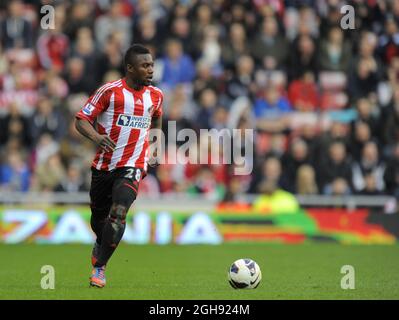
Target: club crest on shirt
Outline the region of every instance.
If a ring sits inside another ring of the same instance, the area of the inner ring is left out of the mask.
[[[82,111],[83,113],[90,116],[95,108],[91,103],[87,103],[83,108]]]
[[[126,127],[140,129],[147,129],[150,127],[151,123],[151,117],[134,116],[123,114],[118,115],[117,124],[120,127]]]

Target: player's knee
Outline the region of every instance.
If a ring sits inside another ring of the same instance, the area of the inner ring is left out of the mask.
[[[113,196],[113,201],[114,205],[116,203],[125,206],[126,208],[130,208],[130,207],[135,200],[137,195],[136,192],[135,187],[131,185],[124,180],[122,178],[117,184],[114,191]]]
[[[111,209],[109,217],[111,220],[112,221],[118,224],[124,224],[126,223],[127,207],[124,205],[118,204],[114,204]]]

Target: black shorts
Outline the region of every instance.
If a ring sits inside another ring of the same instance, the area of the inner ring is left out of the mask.
[[[128,167],[118,168],[111,171],[101,171],[92,167],[92,176],[90,192],[91,208],[93,212],[102,212],[107,215],[113,203],[122,205],[129,209],[133,202],[136,198],[140,182],[143,174],[143,170],[138,168]]]

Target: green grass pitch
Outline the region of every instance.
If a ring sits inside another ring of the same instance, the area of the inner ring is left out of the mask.
[[[351,246],[322,243],[298,245],[264,244],[228,244],[217,246],[182,246],[172,245],[164,246],[148,245],[144,246],[120,245],[107,267],[107,285],[104,289],[90,288],[87,280],[91,271],[90,260],[91,245],[0,245],[0,299],[199,299],[399,299],[399,246]],[[230,287],[226,279],[228,267],[234,260],[247,257],[254,259],[261,267],[263,278],[258,288],[254,290],[235,290]],[[55,290],[43,290],[40,286],[41,275],[40,270],[43,265],[52,265],[55,269]],[[340,272],[343,265],[352,265],[355,269],[355,290],[343,290],[340,286],[342,276]]]

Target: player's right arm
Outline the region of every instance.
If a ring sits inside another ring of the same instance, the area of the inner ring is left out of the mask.
[[[93,95],[89,98],[84,107],[76,114],[75,119],[75,127],[79,133],[92,141],[100,148],[106,152],[113,151],[116,146],[115,142],[106,134],[101,134],[95,129],[94,124],[95,119],[96,120],[97,116],[104,112],[108,108],[111,92],[110,90],[106,90],[103,86]]]
[[[115,149],[116,145],[114,141],[107,135],[106,134],[102,135],[97,132],[93,126],[89,121],[84,119],[76,118],[75,121],[75,127],[80,134],[81,134],[92,141],[99,147],[106,152],[112,151]]]

